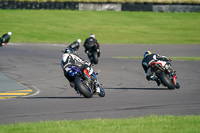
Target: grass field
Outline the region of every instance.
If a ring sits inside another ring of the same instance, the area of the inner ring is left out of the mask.
[[[81,120],[56,121],[55,122],[51,121],[38,122],[30,123],[22,123],[7,125],[0,125],[0,129],[1,133],[199,133],[200,131],[200,115],[198,116],[174,116],[167,115],[163,116],[151,116],[135,118],[119,119],[103,119]]]
[[[200,44],[200,13],[166,13],[144,12],[126,12],[104,11],[81,11],[59,10],[0,10],[1,21],[0,22],[0,35],[8,31],[14,32],[10,42],[35,43],[69,43],[79,38],[83,40],[88,37],[90,33],[95,33],[97,38],[100,43],[105,44],[173,44]]]

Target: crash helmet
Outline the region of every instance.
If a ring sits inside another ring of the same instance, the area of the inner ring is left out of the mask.
[[[147,55],[151,55],[153,53],[150,51],[145,51],[144,56],[145,58]]]
[[[12,32],[8,32],[8,35],[11,36],[12,34]]]
[[[90,36],[91,37],[95,39],[95,34],[91,33]]]
[[[77,42],[80,43],[81,43],[81,39],[78,39]]]
[[[75,52],[74,49],[67,47],[64,51],[64,53],[74,53]]]

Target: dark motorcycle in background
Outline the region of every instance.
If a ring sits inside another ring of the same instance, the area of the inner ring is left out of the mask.
[[[159,62],[159,61],[155,62],[151,62],[150,66],[151,68],[151,69],[158,78],[158,79],[163,85],[164,86],[168,87],[168,89],[173,89],[177,88],[178,89],[180,88],[180,84],[177,81],[176,71],[175,71],[171,68],[171,64],[172,63],[168,62],[163,63],[166,65],[161,65],[163,64],[162,62],[164,61]]]
[[[92,47],[87,51],[86,52],[87,54],[89,59],[90,59],[91,64],[98,64],[98,59],[100,56],[100,51],[97,47],[96,45]]]
[[[8,33],[2,35],[2,37],[0,37],[0,47],[4,46],[9,42],[10,38],[10,37],[12,34],[12,32],[8,32]]]
[[[84,71],[82,72],[75,66],[70,66],[71,70],[68,74],[70,74],[68,75],[74,77],[75,81],[74,79],[75,88],[77,91],[78,92],[84,96],[85,98],[89,98],[94,97],[92,96],[96,94],[99,95],[100,97],[104,97],[105,96],[105,92],[98,80],[97,75],[98,74],[94,72],[90,75],[88,74],[88,70],[86,69],[82,70]],[[96,92],[97,88],[100,89],[100,92]]]

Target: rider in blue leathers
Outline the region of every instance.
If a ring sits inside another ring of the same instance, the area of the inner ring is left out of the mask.
[[[79,44],[80,46],[81,41],[79,38],[78,40],[68,46],[64,51],[64,53],[62,57],[61,64],[62,70],[63,68],[64,75],[68,80],[70,82],[70,86],[74,88],[77,91],[74,84],[74,80],[73,77],[69,76],[68,73],[69,73],[71,69],[70,66],[74,66],[78,67],[82,72],[85,68],[86,69],[89,71],[89,74],[93,72],[93,69],[91,67],[91,63],[90,63],[87,61],[83,59],[77,55],[75,54],[78,49],[79,49]]]

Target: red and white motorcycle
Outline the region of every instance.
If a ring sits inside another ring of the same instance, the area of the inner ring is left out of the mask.
[[[161,61],[157,61],[155,62],[151,62],[150,65],[152,71],[158,78],[158,79],[162,84],[170,89],[175,89],[175,88],[179,89],[180,88],[180,84],[177,81],[176,71],[174,71],[171,67],[171,63],[169,62]]]

